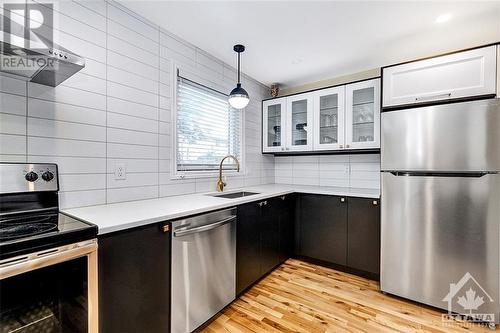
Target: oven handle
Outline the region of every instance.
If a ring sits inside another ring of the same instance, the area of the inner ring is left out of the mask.
[[[59,247],[19,256],[0,261],[0,280],[41,268],[53,265],[80,257],[86,256],[96,251],[98,247],[96,238],[91,240],[72,244]]]

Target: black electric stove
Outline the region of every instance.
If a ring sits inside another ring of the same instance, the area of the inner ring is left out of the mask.
[[[75,219],[59,212],[58,195],[58,180],[57,165],[53,164],[0,163],[0,260],[11,257],[45,249],[95,238],[97,234],[97,226]]]

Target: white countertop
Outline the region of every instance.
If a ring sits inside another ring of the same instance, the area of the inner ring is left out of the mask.
[[[209,211],[236,206],[245,203],[291,193],[303,193],[333,195],[370,198],[380,198],[380,190],[376,189],[346,188],[273,184],[264,185],[235,189],[226,193],[243,191],[258,192],[259,194],[239,198],[231,199],[214,197],[209,195],[214,193],[200,193],[126,202],[120,203],[92,206],[63,210],[63,213],[98,226],[99,235],[153,223],[180,218]]]

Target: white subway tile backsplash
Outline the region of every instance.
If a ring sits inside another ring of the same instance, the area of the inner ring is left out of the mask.
[[[143,118],[137,117],[121,114],[112,113],[108,113],[107,124],[108,127],[111,127],[125,129],[140,131],[154,133],[158,133],[158,121],[150,119]]]
[[[123,10],[120,6],[113,2],[114,3],[108,3],[107,7],[107,11],[108,19],[112,20],[132,30],[157,42],[159,41],[159,31],[157,27],[154,27],[144,22],[144,20],[140,20],[137,15],[131,15],[127,10]]]
[[[106,190],[92,190],[90,191],[84,191],[62,192],[59,193],[59,203],[61,208],[64,209],[76,207],[88,206],[102,204],[106,203]]]
[[[106,110],[106,95],[98,94],[62,85],[55,87],[46,86],[34,83],[29,83],[28,91],[31,98],[35,98],[74,105],[103,110]]]
[[[92,109],[74,105],[59,103],[31,98],[28,102],[28,116],[32,117],[49,119],[88,124],[94,125],[105,126],[106,124],[106,112],[103,110]]]
[[[105,18],[107,9],[106,8],[106,1],[104,0],[73,0],[74,2],[83,7],[88,9],[97,14],[100,15]]]
[[[138,200],[150,199],[158,197],[159,188],[156,184],[152,186],[132,187],[107,189],[107,202],[110,203],[129,201]]]
[[[110,66],[128,71],[149,79],[153,80],[157,80],[160,75],[158,69],[154,66],[138,61],[115,52],[108,49],[107,54],[107,61],[108,67]]]
[[[25,116],[26,114],[26,97],[22,96],[5,93],[0,93],[0,113],[5,113],[18,115]]]
[[[108,96],[116,97],[121,99],[139,103],[155,107],[158,107],[159,102],[158,99],[157,90],[153,93],[148,92],[129,87],[124,85],[108,81],[107,84],[107,92]]]
[[[148,50],[143,49],[118,38],[108,35],[107,42],[107,48],[115,52],[133,59],[153,67],[159,68],[159,61],[158,56]]]
[[[45,156],[31,155],[27,158],[30,162],[47,163],[54,163],[58,164],[58,169],[60,174],[102,174],[106,173],[106,159],[97,157],[72,157],[50,156]]]
[[[107,108],[109,112],[127,115],[154,120],[158,120],[158,114],[159,110],[155,107],[137,103],[116,98],[107,96]]]
[[[104,188],[106,181],[105,174],[64,174],[59,177],[60,184],[59,182],[61,192],[62,191],[73,191],[94,190],[98,190]]]
[[[158,146],[159,139],[158,134],[154,133],[141,132],[129,130],[120,129],[112,128],[107,128],[107,142],[114,143],[124,143],[141,145]]]
[[[124,26],[111,20],[108,20],[108,34],[109,34],[117,38],[137,46],[141,48],[157,55],[159,54],[159,46],[158,42]]]
[[[297,156],[289,157],[276,157],[274,161],[275,170],[274,174],[276,183],[303,185],[336,186],[345,187],[380,188],[380,154],[375,154],[349,155],[344,155]]]
[[[9,155],[13,154],[18,155],[26,155],[26,136],[20,135],[0,134],[0,155]]]
[[[22,80],[16,79],[9,77],[0,74],[0,92],[15,94],[20,95],[26,95],[26,82]]]
[[[127,71],[119,69],[114,67],[108,66],[107,73],[107,80],[111,81],[137,89],[142,90],[149,92],[157,92],[159,89],[159,85],[158,81],[153,80],[145,78],[139,75],[131,73]]]
[[[65,86],[83,90],[104,95],[106,94],[106,80],[85,74],[79,72],[75,74],[62,83],[63,86]]]
[[[75,123],[28,117],[28,132],[33,136],[80,140],[97,141],[106,142],[106,128],[102,126],[98,126]]]
[[[114,173],[117,165],[118,164],[124,165],[127,173],[159,173],[159,165],[160,163],[156,160],[144,160],[140,159],[120,158],[108,158],[107,163],[107,173]]]
[[[187,194],[196,192],[196,186],[195,182],[190,182],[192,183],[182,183],[166,185],[160,185],[159,188],[159,193],[160,197],[178,195]]]
[[[64,45],[66,48],[79,55],[86,58],[89,58],[102,63],[106,63],[106,48],[85,40],[83,40],[70,34],[64,33],[66,32],[56,30],[54,33],[54,41],[60,45]]]
[[[26,117],[24,116],[0,113],[0,133],[5,134],[26,135]]]
[[[158,159],[158,147],[144,146],[127,144],[107,143],[107,156],[110,158],[128,158],[145,159],[149,159],[153,160]]]
[[[196,56],[196,49],[186,43],[181,41],[169,34],[165,32],[161,31],[160,36],[160,44],[163,48],[167,48],[184,57],[190,59],[194,61]],[[170,58],[171,57],[161,55],[166,58]]]
[[[102,142],[96,142],[48,138],[34,137],[28,136],[27,154],[32,155],[66,156],[89,157],[106,157],[106,144]]]
[[[116,180],[114,174],[107,174],[107,188],[117,188],[130,187],[149,186],[158,185],[158,173],[130,173],[127,168],[127,179],[122,179]]]

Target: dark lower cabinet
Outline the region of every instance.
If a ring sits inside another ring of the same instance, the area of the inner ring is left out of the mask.
[[[342,266],[349,271],[373,278],[378,278],[380,262],[380,207],[378,199],[374,199],[321,195],[303,194],[296,197],[296,222],[295,253],[300,256],[318,260],[338,266]]]
[[[279,198],[271,198],[262,202],[260,223],[261,239],[261,275],[265,275],[280,263],[279,240],[280,205]]]
[[[348,234],[347,265],[348,267],[378,275],[380,264],[380,210],[379,199],[353,198],[348,198]]]
[[[298,197],[297,206],[298,251],[298,255],[317,259],[339,265],[345,266],[347,262],[347,198],[343,197],[323,195],[303,194]]]
[[[168,229],[164,228],[165,224],[156,224],[105,235],[99,237],[98,261],[99,279],[99,332],[104,333],[170,332],[170,261],[171,241]]]
[[[279,207],[279,262],[281,263],[285,261],[293,255],[294,249],[294,221],[295,203],[295,199],[294,195],[285,195],[287,196],[282,196],[277,199],[277,204]]]
[[[260,229],[261,209],[258,203],[255,202],[237,206],[237,214],[236,269],[237,274],[236,289],[236,294],[240,294],[244,290],[257,281],[261,275],[260,264],[261,260],[260,249]]]
[[[239,294],[245,290],[281,263],[288,259],[292,255],[293,239],[293,207],[294,203],[291,195],[288,195],[246,204],[238,206],[236,263],[237,269],[236,293]]]

